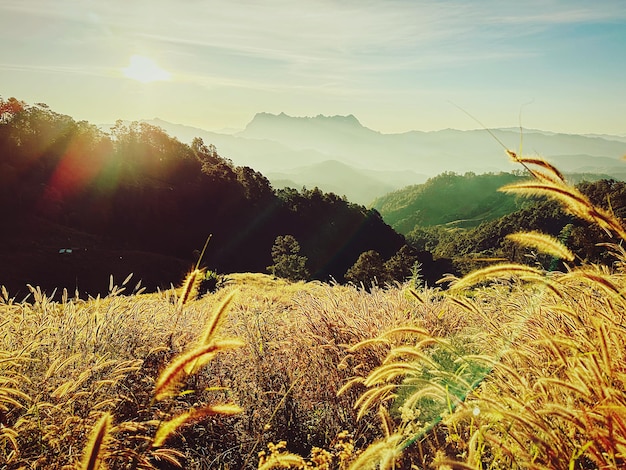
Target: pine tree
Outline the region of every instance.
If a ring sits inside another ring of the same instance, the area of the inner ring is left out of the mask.
[[[266,268],[275,276],[288,279],[294,281],[309,279],[309,273],[306,267],[307,257],[300,255],[300,246],[296,239],[291,235],[285,235],[276,237],[271,253],[274,264]]]

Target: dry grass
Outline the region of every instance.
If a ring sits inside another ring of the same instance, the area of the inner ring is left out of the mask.
[[[186,468],[254,468],[270,442],[288,441],[284,453],[298,455],[313,468],[348,468],[356,463],[378,466],[377,459],[421,466],[428,464],[477,467],[479,461],[494,468],[571,468],[620,468],[625,453],[626,370],[626,304],[623,272],[588,266],[550,277],[550,284],[522,282],[512,277],[485,284],[494,277],[479,276],[482,287],[446,294],[434,289],[414,293],[398,287],[365,292],[352,287],[283,282],[261,275],[235,275],[229,286],[205,298],[186,302],[174,331],[171,322],[177,313],[177,296],[173,293],[55,302],[36,292],[32,304],[5,300],[0,307],[7,326],[1,342],[0,405],[1,416],[0,457],[8,468],[70,468],[79,464],[89,437],[105,412],[112,416],[104,460],[111,468],[171,468],[177,461]],[[236,337],[245,345],[214,357],[195,372],[184,367],[202,356],[197,348],[213,348]],[[156,402],[159,377],[168,377],[168,366],[177,371],[173,387]],[[334,444],[343,431],[349,431],[351,449],[340,461]],[[239,408],[218,408],[225,403],[237,404],[243,412],[227,416]],[[380,403],[388,410],[386,419],[380,418]]]
[[[549,273],[523,265],[501,264],[480,269],[460,279],[450,278],[449,302],[462,308],[467,324],[457,337],[452,329],[440,336],[416,330],[412,341],[396,340],[383,364],[348,384],[362,384],[368,387],[357,403],[361,410],[381,406],[396,412],[395,428],[384,422],[387,438],[374,447],[396,438],[396,450],[403,452],[394,462],[401,467],[559,469],[624,468],[626,464],[626,284],[624,268],[624,250],[619,245],[611,247],[616,255],[614,270],[601,266],[568,267],[567,274]],[[559,200],[567,212],[595,223],[624,242],[626,235],[622,222],[611,213],[595,207],[576,189],[568,186],[559,171],[543,160],[522,158],[509,151],[509,155],[528,169],[535,181],[506,186],[503,190],[529,194],[539,194]],[[534,232],[512,236],[514,241],[570,261],[575,257],[557,241]],[[374,455],[369,463],[385,468],[389,466],[388,460]],[[380,341],[366,340],[358,346],[367,347],[389,340],[386,334]],[[416,292],[414,297],[421,302],[424,298]]]
[[[352,431],[355,444],[362,446],[380,434],[377,422],[354,425],[356,412],[353,407],[358,391],[337,400],[336,391],[359,370],[370,370],[384,359],[385,351],[347,354],[348,346],[405,322],[410,317],[413,302],[400,290],[375,289],[371,294],[349,287],[284,282],[260,274],[233,275],[229,286],[199,300],[188,299],[182,307],[175,292],[124,297],[117,295],[85,301],[69,298],[56,303],[34,288],[30,302],[16,302],[7,295],[0,308],[6,327],[0,342],[0,407],[3,423],[0,436],[0,461],[9,468],[32,467],[60,468],[77,466],[82,456],[89,453],[88,439],[104,414],[111,414],[103,460],[109,467],[170,468],[177,460],[187,468],[256,467],[259,453],[269,442],[287,439],[291,450],[307,455],[314,446],[327,447],[345,429]],[[238,404],[244,411],[238,416],[225,416],[235,409],[218,408],[224,403]],[[211,353],[241,344],[245,346],[215,356]]]
[[[620,245],[606,247],[616,255],[615,266],[568,266],[565,273],[548,273],[533,267],[505,263],[487,267],[453,282],[450,290],[428,289],[413,292],[408,286],[374,288],[368,292],[353,287],[313,283],[291,283],[259,274],[232,274],[230,283],[216,293],[195,299],[193,271],[182,288],[156,294],[123,296],[113,284],[109,297],[83,301],[65,296],[55,303],[34,287],[29,301],[17,302],[3,290],[0,302],[0,458],[0,468],[144,468],[306,468],[351,470],[364,468],[559,469],[625,468],[626,459],[626,256]],[[507,188],[524,192],[541,190],[565,203],[571,212],[592,219],[618,237],[623,237],[621,220],[597,209],[570,188],[549,164],[525,158],[523,164],[539,166],[536,185]],[[571,254],[558,241],[533,233],[516,235],[513,240],[572,262]]]

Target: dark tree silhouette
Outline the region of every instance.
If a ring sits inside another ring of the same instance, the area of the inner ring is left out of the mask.
[[[295,281],[308,279],[309,273],[306,267],[307,258],[300,255],[300,246],[296,239],[291,235],[284,235],[276,238],[271,251],[272,259],[274,263],[267,268],[273,275]]]
[[[384,265],[384,261],[380,254],[374,250],[369,250],[361,254],[353,266],[349,268],[345,275],[347,281],[357,284],[362,284],[368,288],[375,284],[382,285],[388,280],[387,271]]]
[[[197,138],[189,145],[182,143],[159,128],[146,123],[117,121],[108,134],[89,123],[56,113],[43,104],[29,105],[14,99],[0,99],[0,210],[11,219],[13,230],[0,232],[0,264],[4,265],[0,283],[21,288],[28,282],[51,287],[68,287],[73,291],[77,282],[92,294],[106,289],[109,274],[124,276],[133,271],[137,278],[158,280],[156,285],[167,286],[181,277],[180,267],[194,263],[193,252],[202,246],[209,232],[214,235],[205,257],[212,268],[224,273],[243,271],[263,272],[272,263],[271,248],[279,235],[290,234],[300,242],[300,257],[307,258],[312,279],[327,280],[332,277],[340,281],[362,252],[375,249],[387,260],[404,244],[404,239],[384,223],[379,213],[351,203],[344,198],[315,189],[274,191],[266,177],[249,167],[239,167],[220,155],[215,147]],[[89,280],[77,271],[81,266],[78,257],[62,265],[47,257],[69,243],[91,247],[83,254],[80,262],[89,266]],[[56,271],[26,279],[18,271],[35,273],[42,264],[54,266]],[[153,267],[159,263],[170,266],[162,271]],[[149,266],[148,257],[156,263]]]

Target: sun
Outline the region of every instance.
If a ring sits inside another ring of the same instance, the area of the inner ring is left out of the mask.
[[[129,78],[144,83],[148,83],[158,81],[166,81],[171,78],[171,74],[157,65],[152,59],[139,55],[133,55],[130,59],[130,63],[128,67],[122,68],[123,75]]]

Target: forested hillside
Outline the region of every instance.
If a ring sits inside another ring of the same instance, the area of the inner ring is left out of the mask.
[[[519,231],[540,231],[557,237],[577,255],[577,262],[610,263],[613,258],[599,243],[609,243],[614,241],[609,235],[596,226],[563,211],[555,201],[538,198],[532,198],[516,202],[521,207],[510,213],[467,229],[443,225],[427,227],[416,227],[407,234],[407,240],[414,248],[431,251],[436,257],[450,258],[459,272],[467,272],[481,266],[491,258],[504,258],[527,264],[541,264],[545,269],[556,268],[552,259],[544,256],[537,256],[530,250],[521,248],[505,237]],[[582,182],[575,186],[595,204],[623,219],[626,215],[626,183],[609,179],[605,179],[593,182]]]
[[[377,199],[373,204],[387,223],[406,236],[408,242],[414,249],[431,252],[436,258],[450,259],[457,270],[465,272],[478,267],[493,258],[505,258],[532,264],[538,261],[549,267],[550,260],[545,259],[537,260],[526,250],[514,248],[514,244],[506,239],[507,235],[520,231],[541,231],[558,237],[578,255],[579,261],[606,262],[606,251],[596,245],[594,240],[611,241],[606,234],[583,221],[562,211],[556,203],[538,198],[522,198],[499,190],[508,184],[530,179],[530,175],[518,171],[513,173],[491,173],[480,175],[469,173],[462,175],[449,172],[430,179],[424,184],[410,186]],[[617,216],[623,218],[626,214],[626,183],[596,174],[574,174],[567,177],[570,182],[578,182],[577,187],[597,205],[611,211]]]
[[[2,264],[0,282],[12,290],[24,292],[26,282],[47,288],[64,287],[93,293],[107,288],[110,273],[122,278],[131,273],[155,287],[177,282],[196,259],[207,237],[213,235],[204,258],[206,266],[221,272],[265,271],[272,261],[271,248],[277,236],[288,234],[298,239],[312,278],[327,279],[330,275],[340,281],[362,252],[375,249],[385,259],[390,258],[404,243],[403,238],[386,225],[378,213],[317,189],[298,191],[290,189],[275,191],[264,176],[250,167],[236,166],[218,154],[217,149],[198,138],[189,145],[181,143],[157,127],[144,123],[117,123],[108,134],[87,122],[56,113],[43,104],[28,105],[15,99],[0,100],[0,206],[6,223],[0,236]]]
[[[483,221],[492,220],[516,210],[520,204],[514,196],[497,192],[498,188],[523,178],[522,173],[493,173],[478,175],[473,173],[457,174],[448,172],[432,178],[423,184],[410,186],[391,193],[375,200],[371,206],[379,211],[387,223],[401,233],[408,233],[416,227],[428,227],[445,224],[460,227],[470,227],[479,225]]]

